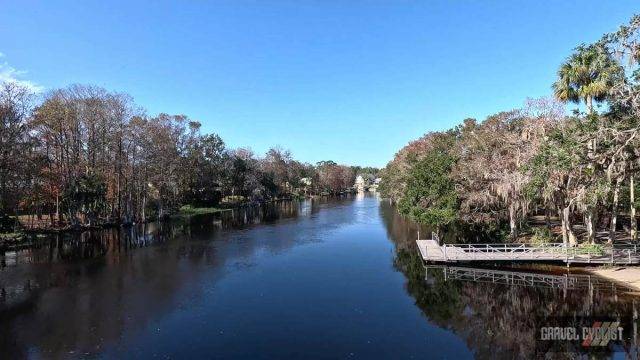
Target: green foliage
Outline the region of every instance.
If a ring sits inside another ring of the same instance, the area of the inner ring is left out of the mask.
[[[183,159],[183,167],[186,171],[185,178],[186,183],[183,187],[182,197],[182,201],[197,207],[213,207],[218,205],[222,196],[221,189],[221,184],[223,179],[224,167],[227,155],[225,151],[225,145],[221,138],[216,134],[208,134],[203,136],[192,136],[186,148],[185,155]]]
[[[640,16],[634,16],[629,23],[593,44],[579,46],[559,69],[557,81],[553,85],[555,99],[539,99],[527,102],[526,108],[502,112],[489,116],[480,123],[473,119],[467,119],[450,131],[428,133],[406,145],[381,172],[382,182],[379,189],[383,195],[398,203],[401,212],[424,224],[441,226],[457,219],[466,223],[491,224],[496,238],[507,239],[504,223],[508,221],[510,234],[518,235],[518,228],[528,216],[562,212],[563,234],[570,243],[575,240],[574,221],[584,220],[588,240],[592,241],[604,218],[612,222],[620,214],[629,215],[629,207],[640,207],[640,185],[637,176],[640,165],[640,30]],[[575,111],[572,117],[566,116],[566,110],[559,102],[585,103],[588,112]],[[533,242],[546,243],[554,240],[554,236],[545,229],[533,229]],[[594,111],[595,103],[607,101],[606,112],[599,114]],[[631,198],[629,188],[632,176],[635,181],[635,199]]]
[[[95,218],[101,211],[105,209],[107,205],[106,200],[106,185],[102,177],[93,173],[88,173],[80,176],[70,182],[63,192],[63,205],[70,213],[80,213],[91,219]]]
[[[550,243],[555,242],[556,238],[552,232],[546,227],[535,227],[531,230],[533,234],[531,238],[531,243],[535,245],[541,245]]]
[[[355,174],[356,175],[370,176],[374,178],[378,176],[380,169],[378,168],[372,167],[352,166],[351,167],[351,168]]]
[[[380,171],[381,181],[379,185],[378,190],[382,197],[391,199],[395,201],[400,197],[400,191],[401,184],[405,182],[405,177],[403,173],[395,169],[394,165],[390,163],[387,167]]]
[[[436,149],[414,164],[409,173],[407,184],[404,195],[399,203],[400,212],[411,217],[418,222],[439,228],[451,223],[456,219],[458,206],[457,196],[453,182],[449,175],[455,162],[454,158],[441,149]]]
[[[578,254],[589,254],[593,256],[601,256],[605,254],[605,249],[604,245],[600,244],[593,244],[583,243],[573,250]]]
[[[592,101],[603,101],[608,94],[609,89],[613,86],[615,82],[620,80],[623,75],[623,70],[619,63],[608,53],[604,47],[598,44],[586,46],[582,45],[576,48],[575,51],[560,68],[558,71],[558,80],[553,84],[553,88],[555,96],[562,101],[569,101],[577,103],[581,100],[585,102],[588,108],[589,112],[591,112]]]
[[[188,216],[208,214],[212,214],[220,212],[226,210],[221,208],[215,207],[193,207],[190,205],[185,205],[180,208],[178,213],[175,215],[180,216]]]
[[[489,237],[489,239],[482,242],[499,242],[497,243],[511,242],[512,240],[509,224],[506,222],[483,222],[477,224],[475,228],[485,237]]]
[[[564,183],[556,183],[565,181],[565,175],[573,171],[583,160],[583,147],[578,138],[581,132],[579,119],[569,119],[563,126],[555,128],[549,135],[540,148],[538,152],[522,169],[530,174],[530,179],[525,189],[525,194],[528,199],[533,200],[540,200],[546,198],[552,198],[555,192]]]

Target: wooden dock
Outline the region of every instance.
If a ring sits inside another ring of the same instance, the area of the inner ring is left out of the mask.
[[[417,240],[417,246],[424,261],[438,263],[465,262],[512,262],[516,261],[525,262],[551,261],[556,262],[583,264],[608,264],[631,265],[640,264],[640,255],[636,244],[620,244],[605,247],[604,252],[596,252],[574,247],[568,247],[561,243],[555,243],[539,245],[519,244],[449,244],[439,245],[437,240]]]

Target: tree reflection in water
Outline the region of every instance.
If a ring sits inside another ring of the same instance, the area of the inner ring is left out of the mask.
[[[163,349],[175,349],[178,343],[194,354],[214,348],[229,356],[246,349],[245,336],[253,336],[257,317],[266,330],[279,322],[282,301],[297,310],[290,314],[301,331],[314,334],[316,323],[307,322],[307,305],[321,306],[315,321],[326,318],[326,330],[341,326],[345,336],[326,338],[349,351],[359,340],[347,334],[368,333],[374,340],[381,328],[376,344],[385,344],[376,354],[434,355],[459,354],[460,340],[448,333],[440,348],[423,351],[439,341],[429,342],[429,335],[442,333],[437,327],[447,329],[461,338],[478,358],[531,358],[533,354],[566,357],[586,352],[579,343],[538,341],[540,326],[590,326],[594,316],[621,320],[625,329],[625,351],[634,359],[631,348],[635,326],[630,323],[637,310],[635,298],[622,293],[528,287],[445,279],[442,271],[429,272],[429,280],[415,246],[418,227],[399,216],[387,203],[368,198],[358,202],[328,200],[299,203],[284,203],[137,227],[52,236],[42,241],[38,248],[5,255],[0,273],[0,353],[19,357],[60,357],[122,354],[140,347],[151,352],[160,344],[145,344],[140,338],[154,341],[157,331],[166,331],[164,341],[174,338],[178,341]],[[253,292],[263,281],[274,286],[269,303]],[[324,314],[350,314],[349,308],[364,307],[371,312],[337,319]],[[225,321],[242,336],[235,339],[231,330],[219,337],[218,322]],[[277,272],[246,271],[262,260],[261,266],[276,266]],[[308,291],[318,291],[312,296],[331,294],[323,304],[311,303]],[[307,255],[318,255],[317,271],[308,267]],[[297,343],[299,339],[283,328],[277,334]],[[380,291],[379,302],[362,303],[374,291]],[[609,348],[595,357],[609,357],[613,350]],[[259,355],[272,344],[265,342],[260,350]],[[306,294],[289,284],[306,287]],[[390,260],[403,276],[389,267]],[[191,333],[179,326],[196,327]],[[287,255],[297,253],[293,264]],[[364,342],[360,350],[372,350]],[[427,234],[429,229],[421,228],[419,232]],[[295,278],[296,272],[307,275]]]
[[[275,239],[266,235],[266,241],[243,238],[242,230],[256,225],[313,215],[329,200],[299,202],[285,201],[212,214],[152,223],[121,229],[94,230],[75,233],[54,234],[39,240],[36,247],[7,254],[1,258],[0,287],[0,353],[16,358],[31,357],[35,354],[45,357],[68,357],[70,351],[81,349],[89,355],[101,353],[102,345],[118,341],[125,333],[142,329],[157,316],[184,305],[175,295],[179,289],[197,284],[197,278],[204,276],[223,276],[224,266],[262,248],[277,250],[294,246],[297,239],[275,233]],[[211,240],[217,239],[225,242],[212,246]],[[198,289],[194,289],[192,297],[197,297]],[[231,236],[239,241],[227,242]]]
[[[589,354],[595,357],[609,358],[615,351],[623,352],[628,358],[638,358],[637,347],[638,337],[637,330],[638,298],[627,293],[601,289],[570,289],[543,287],[532,287],[446,279],[443,271],[430,271],[425,280],[425,266],[415,247],[415,241],[418,229],[425,234],[428,229],[421,228],[398,215],[391,206],[382,202],[380,211],[389,236],[396,245],[395,267],[407,277],[406,289],[429,322],[452,331],[464,340],[477,358],[531,358],[534,353],[536,357],[559,358],[573,358],[578,354]],[[592,326],[595,318],[621,321],[625,337],[623,346],[610,347],[602,349],[582,347],[580,342],[540,340],[540,328],[549,326],[575,327],[579,328]]]

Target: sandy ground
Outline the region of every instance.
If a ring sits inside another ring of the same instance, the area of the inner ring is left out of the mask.
[[[635,267],[607,267],[587,268],[586,270],[590,272],[605,278],[624,284],[640,292],[640,267]]]

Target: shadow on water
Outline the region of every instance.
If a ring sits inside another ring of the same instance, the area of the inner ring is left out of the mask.
[[[230,271],[249,266],[244,260],[251,254],[259,251],[275,252],[284,251],[313,237],[302,239],[287,227],[290,221],[311,234],[323,225],[320,209],[340,207],[346,200],[336,199],[318,199],[311,201],[284,201],[249,207],[213,214],[200,215],[163,222],[150,223],[128,228],[118,228],[52,235],[40,241],[35,248],[6,253],[0,261],[0,354],[11,354],[11,358],[38,356],[51,357],[66,357],[81,349],[84,355],[100,354],[103,345],[120,339],[126,331],[144,328],[150,320],[177,307],[184,306],[180,299],[176,299],[175,293],[197,283],[203,275],[214,280]],[[199,289],[192,291],[192,297],[197,297]]]
[[[640,307],[640,299],[628,293],[627,289],[598,277],[568,272],[564,268],[551,266],[509,269],[492,267],[484,268],[453,266],[431,266],[424,263],[417,252],[415,241],[418,229],[422,232],[427,230],[398,215],[393,207],[382,202],[380,212],[390,238],[396,246],[394,266],[407,278],[406,289],[429,322],[451,331],[464,340],[476,358],[493,359],[531,358],[532,354],[544,358],[573,358],[577,355],[584,354],[598,358],[607,358],[616,352],[628,358],[638,358],[638,311]],[[583,327],[592,327],[595,321],[620,321],[625,340],[600,347],[584,347],[581,341],[561,341],[541,340],[542,327],[574,327],[581,333]]]

